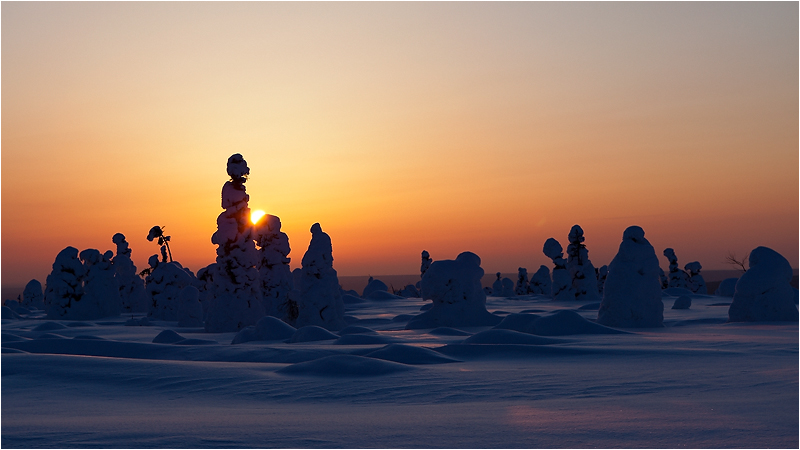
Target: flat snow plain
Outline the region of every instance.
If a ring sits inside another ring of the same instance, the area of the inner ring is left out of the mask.
[[[356,332],[337,339],[291,343],[275,341],[230,345],[235,333],[208,334],[199,329],[178,328],[175,322],[154,322],[147,326],[124,326],[128,316],[88,322],[48,321],[41,318],[2,321],[2,448],[288,447],[293,448],[562,448],[608,447],[641,448],[798,448],[798,323],[726,323],[729,297],[694,296],[690,310],[670,310],[676,297],[664,297],[665,328],[628,330],[629,334],[578,334],[542,337],[508,331],[477,334],[491,327],[405,331],[407,319],[427,303],[419,299],[369,300],[347,305],[348,320]],[[543,297],[488,298],[487,309],[501,316],[522,311],[543,315],[566,308],[593,320],[598,312],[575,302],[556,302]],[[185,341],[157,344],[152,340],[165,329],[177,332]]]

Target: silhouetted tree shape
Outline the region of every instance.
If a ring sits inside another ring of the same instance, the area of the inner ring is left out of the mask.
[[[741,269],[743,273],[748,271],[745,265],[745,261],[747,261],[749,256],[749,252],[745,253],[743,258],[739,259],[734,252],[729,252],[725,259],[725,263],[736,266],[740,271]]]
[[[152,242],[155,238],[158,238],[157,244],[161,246],[162,262],[167,262],[167,256],[169,256],[169,262],[173,261],[169,247],[170,236],[165,236],[163,232],[165,227],[159,226],[155,226],[150,229],[147,238],[147,240]]]

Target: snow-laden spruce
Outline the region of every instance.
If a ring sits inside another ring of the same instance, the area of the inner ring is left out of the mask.
[[[604,290],[604,286],[608,273],[608,266],[603,264],[597,271],[597,283],[598,293],[602,299],[602,297]]]
[[[688,275],[688,287],[693,293],[700,294],[708,294],[707,287],[703,277],[700,273],[702,266],[698,261],[688,263],[683,267]]]
[[[341,294],[337,273],[333,266],[332,246],[330,237],[327,233],[323,232],[319,223],[315,223],[310,229],[312,236],[308,249],[303,256],[297,321],[293,324],[296,328],[312,325],[317,326],[333,331],[343,328],[347,325],[344,319],[344,305]]]
[[[79,260],[78,249],[68,246],[57,255],[52,271],[46,280],[47,288],[45,294],[45,308],[48,319],[91,320],[120,314],[121,303],[118,285],[114,277],[115,272],[111,260],[112,252],[101,253],[95,249],[88,249],[81,252]]]
[[[587,302],[599,302],[601,298],[598,292],[595,269],[588,256],[588,251],[583,243],[585,240],[583,229],[578,225],[574,225],[571,229],[568,238],[570,242],[567,249],[568,258],[567,265],[571,278],[572,288],[575,294],[575,300]]]
[[[182,289],[178,297],[178,311],[177,318],[179,327],[203,327],[203,309],[200,300],[199,290],[194,286],[190,285]]]
[[[502,285],[502,297],[512,297],[516,295],[514,288],[514,281],[507,277],[501,279]]]
[[[119,292],[121,300],[121,308],[124,313],[140,313],[147,312],[148,304],[148,297],[146,293],[144,282],[138,274],[137,269],[131,258],[131,250],[125,236],[121,233],[116,233],[112,238],[112,242],[116,245],[117,251],[112,261],[115,269],[115,276],[119,285]]]
[[[289,295],[292,288],[292,276],[289,264],[291,260],[288,256],[291,250],[288,235],[281,231],[281,222],[278,216],[266,215],[254,225],[256,242],[259,249],[258,271],[261,284],[262,301],[266,315],[283,319],[289,322],[296,319],[296,307],[290,304]]]
[[[679,268],[677,256],[672,248],[666,248],[663,253],[669,262],[669,276],[668,288],[674,288],[676,287],[681,288],[688,289],[688,274]]]
[[[575,294],[570,273],[566,266],[567,261],[563,259],[563,249],[560,243],[555,238],[548,238],[544,244],[543,249],[543,253],[549,258],[553,260],[554,266],[552,273],[552,295],[555,300],[562,301],[575,300]]]
[[[797,293],[790,284],[793,275],[791,265],[782,255],[767,247],[760,246],[749,253],[749,269],[741,276],[736,284],[732,302],[729,308],[729,321],[738,322],[785,321],[798,322],[798,311],[794,304]]]
[[[654,248],[645,237],[644,230],[636,225],[625,229],[618,253],[610,264],[604,288],[604,295],[598,313],[597,323],[614,327],[663,327],[663,307],[661,287],[658,275],[659,264]]]
[[[177,321],[180,304],[179,297],[182,290],[186,287],[194,284],[195,280],[192,273],[180,265],[177,261],[169,262],[161,262],[156,254],[149,257],[149,263],[151,267],[150,274],[145,278],[146,285],[145,289],[149,298],[148,311],[148,318],[153,319],[171,321]]]
[[[503,282],[501,276],[501,272],[497,272],[496,275],[496,279],[493,283],[492,287],[492,291],[491,295],[495,297],[502,297],[503,295]]]
[[[532,275],[530,283],[531,293],[537,295],[552,296],[552,287],[549,268],[545,265],[541,265],[537,272]]]
[[[424,250],[421,253],[421,268],[420,266],[421,277],[424,276],[424,275],[429,268],[433,261],[432,260],[428,251]]]
[[[227,161],[227,173],[231,178],[223,186],[221,196],[221,207],[225,210],[217,217],[217,230],[212,236],[211,241],[218,246],[215,271],[212,276],[214,287],[214,296],[208,312],[205,329],[209,332],[222,332],[237,331],[256,323],[265,313],[262,300],[258,268],[259,254],[255,246],[253,228],[250,221],[249,196],[244,185],[250,172],[246,162],[240,154],[234,154]]]
[[[433,302],[432,308],[425,312],[409,320],[406,329],[413,329],[445,327],[493,326],[498,324],[502,319],[486,311],[486,296],[481,284],[484,271],[480,266],[480,258],[472,252],[463,252],[454,260],[439,260],[432,264],[421,281],[422,292],[422,298]]]
[[[518,270],[518,276],[517,281],[515,287],[515,291],[516,295],[527,295],[530,289],[529,284],[527,269],[520,267]]]
[[[26,285],[23,292],[21,306],[43,310],[45,309],[43,288],[40,282],[35,279],[31,279]]]

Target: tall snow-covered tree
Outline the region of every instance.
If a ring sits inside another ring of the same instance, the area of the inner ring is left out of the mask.
[[[333,266],[332,246],[330,237],[327,233],[323,232],[319,223],[315,223],[310,229],[312,236],[308,249],[302,258],[302,271],[300,297],[298,304],[298,315],[295,326],[300,327],[308,325],[319,326],[334,331],[345,327],[344,314],[344,305],[341,294],[337,273]]]
[[[266,314],[282,319],[288,323],[293,322],[297,317],[297,307],[289,297],[293,286],[291,270],[289,264],[291,260],[288,256],[291,250],[288,235],[281,231],[281,221],[277,216],[266,215],[254,225],[256,240],[259,252],[258,270],[261,284],[262,300]]]
[[[575,225],[570,229],[569,238],[570,243],[567,249],[568,257],[567,266],[570,273],[573,290],[575,293],[575,299],[580,301],[599,302],[601,299],[597,289],[597,280],[594,267],[588,256],[588,251],[583,243],[585,239],[583,230],[579,225]]]
[[[549,258],[553,259],[554,267],[552,273],[552,295],[555,300],[562,301],[575,300],[575,291],[572,285],[570,272],[567,267],[567,261],[563,259],[563,249],[560,243],[555,238],[548,238],[543,247],[543,253]]]
[[[669,262],[669,279],[668,288],[681,288],[688,289],[688,274],[679,268],[677,256],[672,248],[666,248],[663,253]]]

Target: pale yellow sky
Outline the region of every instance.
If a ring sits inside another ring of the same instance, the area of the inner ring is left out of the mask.
[[[798,266],[798,3],[308,3],[134,3],[2,2],[2,279],[5,284],[45,278],[56,254],[65,247],[112,249],[111,235],[125,233],[140,271],[158,247],[144,239],[151,225],[166,225],[175,258],[195,271],[214,260],[213,234],[228,155],[241,152],[251,167],[250,206],[281,217],[297,267],[310,238],[309,227],[316,221],[332,236],[336,269],[343,275],[417,273],[422,248],[436,259],[452,258],[465,249],[479,254],[488,273],[549,264],[540,247],[551,236],[564,245],[571,225],[578,223],[585,229],[590,257],[597,267],[612,260],[627,225],[641,225],[658,252],[673,246],[682,265],[697,259],[708,269],[721,268],[729,250],[742,254],[759,245],[771,246]]]

